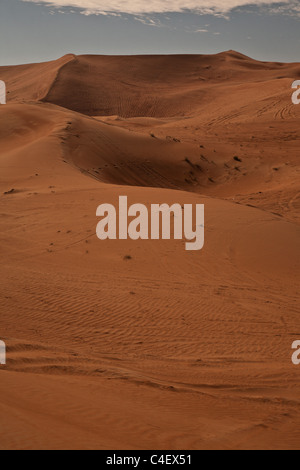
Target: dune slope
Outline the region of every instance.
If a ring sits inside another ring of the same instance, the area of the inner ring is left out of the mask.
[[[269,81],[300,78],[300,64],[265,63],[259,62],[232,51],[210,56],[198,55],[158,56],[77,56],[70,54],[58,60],[46,63],[21,66],[0,67],[0,74],[8,84],[9,100],[21,99],[34,100],[42,100],[89,115],[118,115],[124,117],[182,117],[198,114],[205,105],[212,106],[213,100],[225,94],[223,87],[231,86],[231,96],[233,88],[240,88],[244,85],[257,84],[261,94],[268,91],[268,87],[260,85]]]

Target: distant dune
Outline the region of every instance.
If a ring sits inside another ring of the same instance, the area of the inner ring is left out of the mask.
[[[0,80],[7,82],[8,104],[0,107],[0,145],[1,339],[7,343],[7,365],[0,368],[1,415],[0,449],[92,449],[296,449],[299,445],[299,371],[291,362],[291,343],[300,338],[299,326],[300,235],[299,138],[300,108],[291,103],[291,83],[300,76],[300,64],[262,63],[232,51],[211,56],[155,56],[117,57],[68,55],[54,62],[0,68]],[[96,207],[103,202],[117,203],[119,195],[127,195],[131,203],[205,203],[206,243],[202,252],[187,253],[182,241],[99,241],[96,237]]]
[[[198,55],[150,56],[82,56],[68,55],[56,61],[46,63],[12,67],[0,67],[1,75],[8,83],[9,99],[43,100],[84,114],[101,116],[116,115],[123,117],[179,117],[196,115],[203,110],[203,106],[212,106],[215,100],[217,104],[227,86],[236,87],[241,91],[242,85],[257,84],[259,96],[267,97],[272,96],[268,86],[262,87],[263,82],[274,81],[286,79],[296,79],[300,77],[300,64],[264,63],[256,61],[233,51],[223,53],[209,56]]]

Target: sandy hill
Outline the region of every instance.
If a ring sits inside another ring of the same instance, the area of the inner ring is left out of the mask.
[[[239,86],[255,82],[259,84],[271,80],[295,79],[300,77],[300,68],[298,64],[262,63],[232,51],[210,56],[183,55],[179,56],[80,56],[68,55],[57,61],[47,63],[13,67],[0,67],[0,74],[8,83],[9,100],[24,99],[43,100],[89,115],[118,115],[124,117],[167,117],[190,116],[200,112],[204,104],[212,104],[212,99],[223,93],[223,87],[227,84]]]
[[[299,130],[300,108],[291,104],[291,82],[299,76],[300,64],[260,63],[232,51],[212,56],[124,57],[67,56],[51,63],[0,68],[0,78],[8,83],[9,103],[0,107],[0,223],[1,279],[0,292],[1,338],[8,346],[7,367],[0,367],[1,417],[0,448],[194,449],[299,448],[299,371],[291,362],[291,343],[299,338],[299,301],[300,245]],[[206,246],[201,252],[187,253],[182,241],[99,241],[96,237],[96,208],[101,202],[115,203],[125,193],[131,203],[204,203],[206,208]]]
[[[108,57],[110,56],[75,56],[70,54],[54,62],[12,67],[0,67],[0,77],[7,82],[9,104],[27,101],[46,102],[96,118],[98,122],[77,117],[72,120],[72,125],[66,126],[65,139],[73,159],[83,169],[102,181],[122,184],[183,189],[194,192],[229,198],[299,220],[298,162],[297,153],[299,133],[300,108],[291,103],[291,83],[300,76],[300,64],[266,63],[256,61],[234,51],[213,55]],[[82,133],[90,137],[87,149]]]

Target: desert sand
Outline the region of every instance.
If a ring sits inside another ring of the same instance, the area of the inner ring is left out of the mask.
[[[291,83],[300,77],[300,64],[262,63],[231,51],[211,56],[148,56],[142,57],[66,56],[54,62],[0,68],[0,79],[7,83],[7,104],[0,107],[0,220],[1,282],[0,289],[1,339],[7,343],[7,366],[0,366],[0,449],[298,449],[300,440],[300,368],[291,364],[292,342],[300,339],[299,313],[300,247],[300,169],[299,162],[300,108],[291,103]],[[198,252],[185,252],[184,241],[99,241],[96,237],[96,208],[103,202],[117,204],[119,195],[127,195],[130,203],[205,203],[205,248]]]

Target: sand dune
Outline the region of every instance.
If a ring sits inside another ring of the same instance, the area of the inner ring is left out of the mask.
[[[0,67],[1,75],[8,85],[9,100],[21,99],[46,101],[87,115],[118,115],[122,117],[179,117],[194,116],[208,106],[212,108],[215,100],[223,99],[229,89],[231,93],[230,105],[234,106],[232,95],[236,89],[242,91],[243,85],[255,87],[259,97],[272,96],[268,83],[274,87],[274,83],[300,78],[300,64],[262,63],[232,51],[223,53],[209,56],[182,55],[174,56],[76,56],[71,54],[53,62],[12,67]],[[245,93],[245,102],[252,100],[251,93]]]
[[[1,415],[0,449],[98,448],[103,449],[296,449],[299,445],[299,372],[291,362],[291,343],[299,338],[300,204],[298,149],[299,108],[290,104],[290,82],[299,76],[300,64],[260,63],[232,51],[214,56],[126,57],[67,56],[52,63],[0,68],[0,78],[8,82],[8,105],[0,107],[0,198],[1,284],[0,288],[1,338],[8,345],[7,366],[0,368]],[[104,202],[117,204],[118,196],[127,194],[130,203],[204,203],[206,208],[206,243],[204,251],[186,253],[183,241],[99,241],[96,237],[96,207]]]

